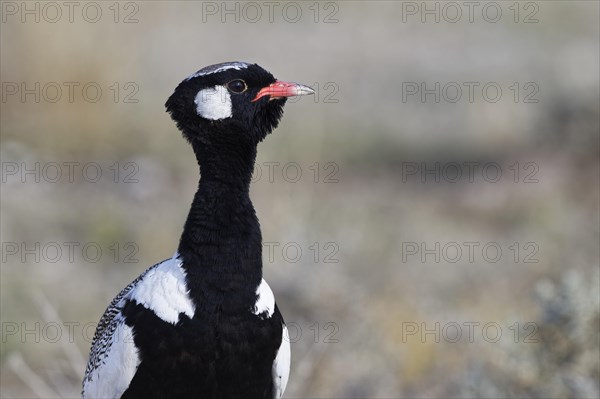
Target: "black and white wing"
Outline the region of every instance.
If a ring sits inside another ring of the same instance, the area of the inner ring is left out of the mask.
[[[128,325],[122,311],[126,304],[131,301],[141,304],[152,311],[166,322],[177,323],[180,312],[192,317],[195,310],[193,305],[187,294],[185,283],[185,274],[181,266],[177,253],[173,258],[164,261],[153,266],[147,270],[118,294],[109,305],[98,324],[94,338],[83,382],[82,397],[87,398],[119,398],[128,387],[136,372],[140,362],[138,351],[134,342],[134,328]]]
[[[111,302],[101,318],[95,332],[83,382],[82,397],[87,398],[98,398],[103,397],[110,398],[119,397],[127,388],[139,364],[139,358],[133,340],[133,330],[125,324],[125,320],[121,312],[132,291],[149,270],[158,265],[154,265],[121,291]]]

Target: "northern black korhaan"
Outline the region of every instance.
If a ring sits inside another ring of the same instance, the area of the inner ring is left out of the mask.
[[[286,328],[271,291],[262,275],[262,243],[260,226],[248,193],[258,145],[278,124],[287,97],[312,94],[313,90],[303,85],[278,81],[259,65],[240,62],[228,62],[203,68],[180,83],[166,103],[167,110],[194,150],[200,169],[201,178],[186,221],[177,251],[173,257],[151,267],[119,293],[106,310],[97,327],[83,383],[83,396],[109,398],[281,398],[289,375],[290,349]]]

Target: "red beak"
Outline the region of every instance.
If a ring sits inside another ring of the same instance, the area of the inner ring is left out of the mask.
[[[263,88],[258,92],[256,96],[252,101],[253,102],[257,101],[264,96],[268,96],[272,99],[287,97],[299,96],[303,95],[314,94],[314,90],[307,86],[291,82],[276,81],[276,82],[268,86]]]

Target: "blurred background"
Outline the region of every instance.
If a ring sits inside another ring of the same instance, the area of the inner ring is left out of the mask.
[[[293,364],[286,397],[293,398],[505,398],[599,398],[599,2],[589,1],[483,2],[235,2],[163,1],[47,3],[2,1],[1,34],[1,304],[0,397],[78,397],[94,327],[110,300],[145,268],[173,255],[199,176],[193,154],[165,112],[163,103],[182,79],[205,65],[236,60],[256,62],[280,78],[314,86],[317,95],[287,102],[281,126],[260,146],[251,194],[263,229],[264,274],[290,327]]]

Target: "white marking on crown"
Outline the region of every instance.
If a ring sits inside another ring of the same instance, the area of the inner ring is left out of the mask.
[[[262,279],[261,284],[257,287],[256,293],[258,297],[255,305],[253,311],[254,314],[259,315],[267,311],[267,317],[269,318],[273,315],[275,306],[275,301],[273,293],[271,289],[264,279]]]
[[[210,74],[217,73],[228,70],[232,69],[239,70],[247,68],[249,64],[242,62],[231,62],[227,63],[223,63],[209,66],[201,69],[195,73],[189,76],[186,80],[189,80],[201,76],[205,76]]]
[[[169,261],[165,262],[148,271],[137,285],[132,293],[132,299],[153,311],[158,317],[167,322],[175,324],[179,321],[179,314],[183,313],[192,319],[195,312],[195,307],[188,294],[188,290],[186,286],[186,278],[185,273],[181,266],[181,261],[176,256]]]
[[[214,86],[214,87],[201,90],[197,93],[194,101],[196,105],[196,112],[203,118],[211,120],[219,120],[228,118],[232,116],[232,103],[230,95],[227,89],[223,86]]]

